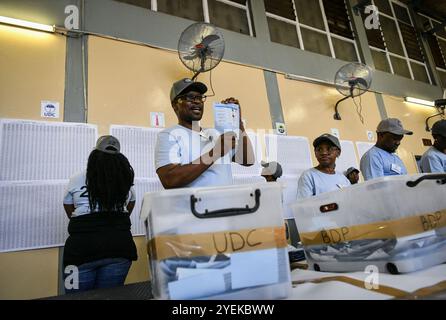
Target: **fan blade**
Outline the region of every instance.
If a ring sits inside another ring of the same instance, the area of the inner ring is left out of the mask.
[[[224,54],[224,38],[220,31],[213,25],[201,22],[199,23],[194,23],[183,31],[178,42],[178,50],[179,58],[187,68],[195,72],[205,72],[214,68],[221,60]]]
[[[220,38],[218,35],[212,34],[207,36],[202,40],[201,44],[205,46],[209,46],[211,42],[221,39]]]
[[[186,56],[181,57],[185,60],[193,60],[197,58],[198,58],[198,57],[197,53],[194,54]]]
[[[372,79],[372,74],[371,70],[367,65],[360,63],[348,63],[340,68],[335,75],[335,81],[336,88],[342,95],[347,96],[358,96],[366,92],[370,88]]]
[[[357,79],[356,77],[356,83],[361,85],[365,88],[369,87],[368,86],[368,84],[366,80],[362,78],[358,77]]]

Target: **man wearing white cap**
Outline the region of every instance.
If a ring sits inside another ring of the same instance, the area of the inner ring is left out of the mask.
[[[377,128],[377,143],[362,156],[360,163],[360,168],[365,180],[369,180],[384,176],[401,175],[407,175],[407,170],[403,162],[395,153],[399,146],[404,135],[412,135],[414,132],[404,129],[400,120],[395,118],[388,118],[380,122]]]
[[[427,150],[423,155],[421,159],[421,168],[423,173],[446,173],[446,120],[443,119],[436,122],[433,126],[431,131],[434,139],[434,145]]]

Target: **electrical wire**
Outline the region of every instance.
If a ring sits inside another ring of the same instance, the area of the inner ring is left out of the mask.
[[[210,86],[212,93],[212,95],[208,95],[208,97],[212,97],[215,96],[215,92],[213,88],[212,79],[212,68],[209,72],[209,80]],[[212,61],[212,58],[211,59]]]
[[[359,95],[359,106],[357,103],[354,96],[353,95],[352,99],[355,105],[356,109],[356,111],[362,124],[364,124],[364,117],[362,115],[362,108],[363,110],[362,104],[361,95]]]
[[[364,124],[364,118],[362,114],[363,109],[362,100],[362,93],[359,97],[359,101],[360,109],[359,113],[360,119],[362,124]]]

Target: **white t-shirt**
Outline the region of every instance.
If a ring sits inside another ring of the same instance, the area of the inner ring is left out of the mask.
[[[162,131],[158,134],[155,153],[155,163],[156,169],[171,164],[179,164],[184,165],[200,158],[200,156],[210,151],[215,145],[216,141],[220,134],[216,129],[205,129],[200,132],[193,131],[180,125],[176,125]],[[231,162],[234,154],[234,149],[225,156],[219,159],[197,178],[185,187],[194,187],[215,186],[230,185],[233,183]]]
[[[337,172],[334,174],[330,174],[324,173],[314,168],[310,168],[302,173],[299,179],[298,184],[298,199],[302,199],[317,195],[323,193],[336,190],[351,185],[350,181],[342,174]]]
[[[73,204],[75,208],[75,210],[72,215],[72,217],[83,215],[91,213],[92,210],[90,210],[88,195],[86,184],[86,172],[85,170],[79,173],[78,173],[71,177],[67,186],[65,192],[63,203],[68,205]],[[129,192],[129,194],[126,203],[124,207],[124,212],[127,212],[127,204],[136,200],[136,195],[133,185]],[[95,208],[94,212],[98,212],[98,208]]]

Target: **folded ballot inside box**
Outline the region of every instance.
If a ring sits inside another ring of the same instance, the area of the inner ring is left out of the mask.
[[[292,208],[309,267],[318,271],[332,271],[336,272],[363,271],[369,266],[376,266],[381,272],[400,273],[410,272],[426,268],[446,261],[446,175],[421,175],[385,177],[295,202]]]
[[[278,299],[287,297],[291,288],[290,271],[282,212],[281,195],[281,186],[277,183],[263,183],[250,185],[238,185],[223,187],[177,189],[145,194],[140,216],[146,221],[149,257],[151,268],[153,295],[160,299]]]

